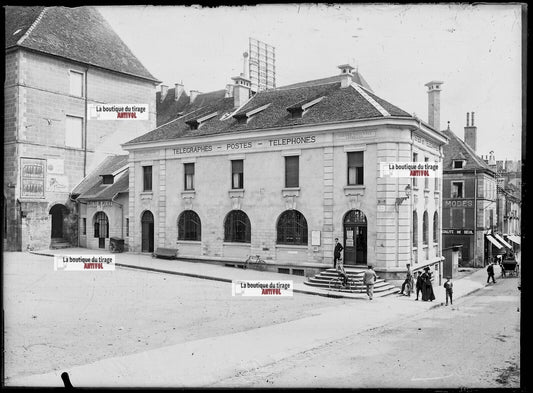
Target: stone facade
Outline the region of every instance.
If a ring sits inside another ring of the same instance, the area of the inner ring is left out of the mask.
[[[414,188],[412,196],[402,204],[396,205],[397,198],[405,196],[404,188],[412,183],[410,178],[380,177],[380,162],[410,162],[414,151],[430,162],[441,162],[444,137],[412,120],[398,120],[392,125],[387,121],[375,121],[263,131],[179,139],[179,141],[125,146],[129,153],[129,186],[130,250],[142,251],[143,231],[141,221],[144,212],[150,211],[154,218],[154,247],[178,247],[180,256],[226,260],[244,260],[249,255],[259,254],[264,259],[283,265],[327,267],[332,265],[334,238],[345,239],[344,219],[353,209],[362,212],[366,218],[366,257],[357,263],[372,264],[381,275],[391,278],[405,273],[405,264],[411,263],[415,270],[441,261],[441,182],[433,179]],[[308,222],[308,245],[286,245],[277,243],[277,223],[281,213],[292,209],[300,211]],[[224,241],[224,220],[231,210],[241,210],[249,217],[251,228],[251,243],[229,243]],[[193,210],[201,219],[201,241],[178,241],[178,218],[184,210]],[[347,155],[351,152],[364,152],[364,184],[347,186]],[[284,156],[299,156],[299,187],[288,189],[284,187]],[[231,160],[244,160],[244,189],[231,190]],[[195,163],[195,191],[184,191],[184,167],[186,163]],[[279,145],[271,141],[288,136],[306,138],[310,143]],[[143,191],[143,166],[152,166],[152,191]],[[198,153],[184,154],[182,147],[210,146],[209,150]],[[427,244],[423,243],[424,211],[429,216]],[[417,226],[418,240],[413,242],[413,225]],[[418,211],[417,223],[412,223],[413,211]],[[434,217],[437,221],[436,237],[432,231]],[[318,243],[313,243],[313,233],[318,236]]]
[[[69,191],[80,182],[86,174],[106,156],[121,153],[120,144],[155,127],[155,86],[153,81],[130,76],[19,48],[6,53],[5,112],[4,126],[5,132],[4,161],[4,195],[7,205],[9,231],[7,235],[6,246],[8,250],[21,250],[46,247],[50,244],[52,220],[49,212],[54,205],[60,204],[74,214],[79,214],[69,207]],[[150,110],[150,120],[140,121],[105,121],[88,119],[89,105],[102,103],[148,103]],[[20,168],[22,159],[41,159],[45,169],[38,180],[44,188],[40,194],[27,196],[21,186],[23,175]],[[81,148],[69,147],[65,144],[67,115],[82,119],[83,130],[86,140]],[[82,74],[83,96],[72,95],[70,89],[70,71]],[[69,241],[77,241],[77,220],[73,219],[62,235]]]

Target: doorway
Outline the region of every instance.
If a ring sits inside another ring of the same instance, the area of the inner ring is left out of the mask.
[[[367,222],[366,217],[362,211],[358,210],[351,210],[344,216],[344,265],[367,265]]]
[[[94,217],[93,223],[94,229],[94,237],[98,239],[98,247],[104,249],[105,249],[105,239],[109,237],[109,221],[107,215],[103,212],[97,212]]]
[[[141,230],[142,234],[141,249],[142,252],[154,252],[154,221],[153,214],[149,211],[145,211],[142,216],[141,221]]]
[[[51,216],[51,237],[52,239],[56,238],[60,239],[64,237],[64,219],[66,215],[67,210],[65,206],[61,204],[56,204],[51,208],[49,213]]]

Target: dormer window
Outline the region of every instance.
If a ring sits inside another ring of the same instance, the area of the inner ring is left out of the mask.
[[[453,163],[453,169],[463,169],[466,161],[464,160],[454,160]]]
[[[114,176],[110,174],[108,175],[102,175],[102,180],[103,178],[102,184],[113,184],[114,182]]]
[[[268,108],[271,104],[272,103],[268,103],[268,104],[260,106],[250,110],[244,111],[239,112],[232,116],[238,121],[239,124],[246,124],[249,119],[253,116]]]
[[[191,130],[196,130],[204,123],[214,117],[217,116],[218,112],[214,112],[196,119],[189,120],[185,122],[189,126]]]
[[[292,118],[301,118],[306,112],[309,109],[313,106],[320,102],[320,101],[326,97],[322,96],[317,98],[310,101],[308,100],[303,100],[290,107],[287,108],[287,111],[290,113]]]

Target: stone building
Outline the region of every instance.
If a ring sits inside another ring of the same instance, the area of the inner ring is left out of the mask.
[[[483,159],[476,154],[477,136],[477,128],[474,123],[474,112],[467,114],[467,123],[464,130],[465,140],[464,142],[449,128],[443,132],[449,138],[449,142],[444,148],[443,179],[443,211],[442,222],[444,247],[450,247],[456,245],[462,245],[462,258],[460,262],[461,266],[483,266],[493,253],[497,253],[503,248],[500,242],[491,235],[496,228],[496,206],[497,194],[496,173]]]
[[[78,246],[94,249],[109,249],[110,239],[114,237],[121,239],[127,239],[129,235],[128,196],[129,188],[128,159],[127,155],[108,157],[96,168],[78,185],[72,190],[71,197],[78,205],[79,219],[79,227]],[[125,243],[126,249],[129,244]]]
[[[6,250],[17,250],[48,247],[53,239],[72,244],[77,242],[77,213],[68,193],[98,164],[107,156],[121,154],[120,144],[153,129],[156,123],[155,108],[155,86],[159,83],[145,68],[95,9],[90,7],[69,8],[63,7],[4,7],[6,17],[4,111],[4,245]],[[127,121],[104,121],[91,118],[89,110],[92,105],[105,103],[120,104],[149,104],[149,120]]]
[[[344,244],[345,265],[373,265],[382,276],[391,277],[404,272],[406,263],[414,263],[415,270],[441,261],[440,210],[441,181],[425,181],[406,195],[411,178],[380,177],[380,162],[410,162],[415,155],[420,161],[441,162],[446,137],[438,130],[377,96],[367,87],[354,81],[353,67],[343,64],[340,76],[304,82],[250,95],[250,81],[242,75],[237,77],[231,93],[192,112],[188,112],[123,145],[129,154],[129,244],[132,251],[150,252],[157,247],[176,247],[181,257],[224,261],[243,260],[249,255],[258,254],[278,268],[295,267],[307,275],[331,265],[335,237]],[[432,108],[438,119],[438,105]]]

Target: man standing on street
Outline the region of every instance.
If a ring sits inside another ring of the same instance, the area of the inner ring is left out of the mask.
[[[341,256],[341,251],[343,250],[343,246],[339,243],[338,238],[335,238],[334,258],[334,268],[336,268],[337,260],[339,260]]]
[[[407,264],[406,267],[407,267],[407,271],[406,278],[402,285],[400,293],[400,295],[405,295],[410,296],[412,289],[412,280],[413,282],[412,274],[410,268],[410,264]],[[407,287],[407,294],[404,294],[404,292],[406,285]]]
[[[488,273],[487,281],[487,285],[492,277],[493,284],[494,283],[496,283],[494,275],[494,271],[493,262],[492,262],[488,265],[487,270],[487,275]]]
[[[422,291],[422,289],[423,281],[422,276],[420,272],[415,272],[416,276],[416,298],[415,300],[419,301],[419,293],[423,292]]]
[[[368,269],[364,272],[363,278],[363,282],[366,286],[366,291],[369,298],[371,301],[373,298],[373,289],[377,276],[373,269],[372,265],[368,265]]]

